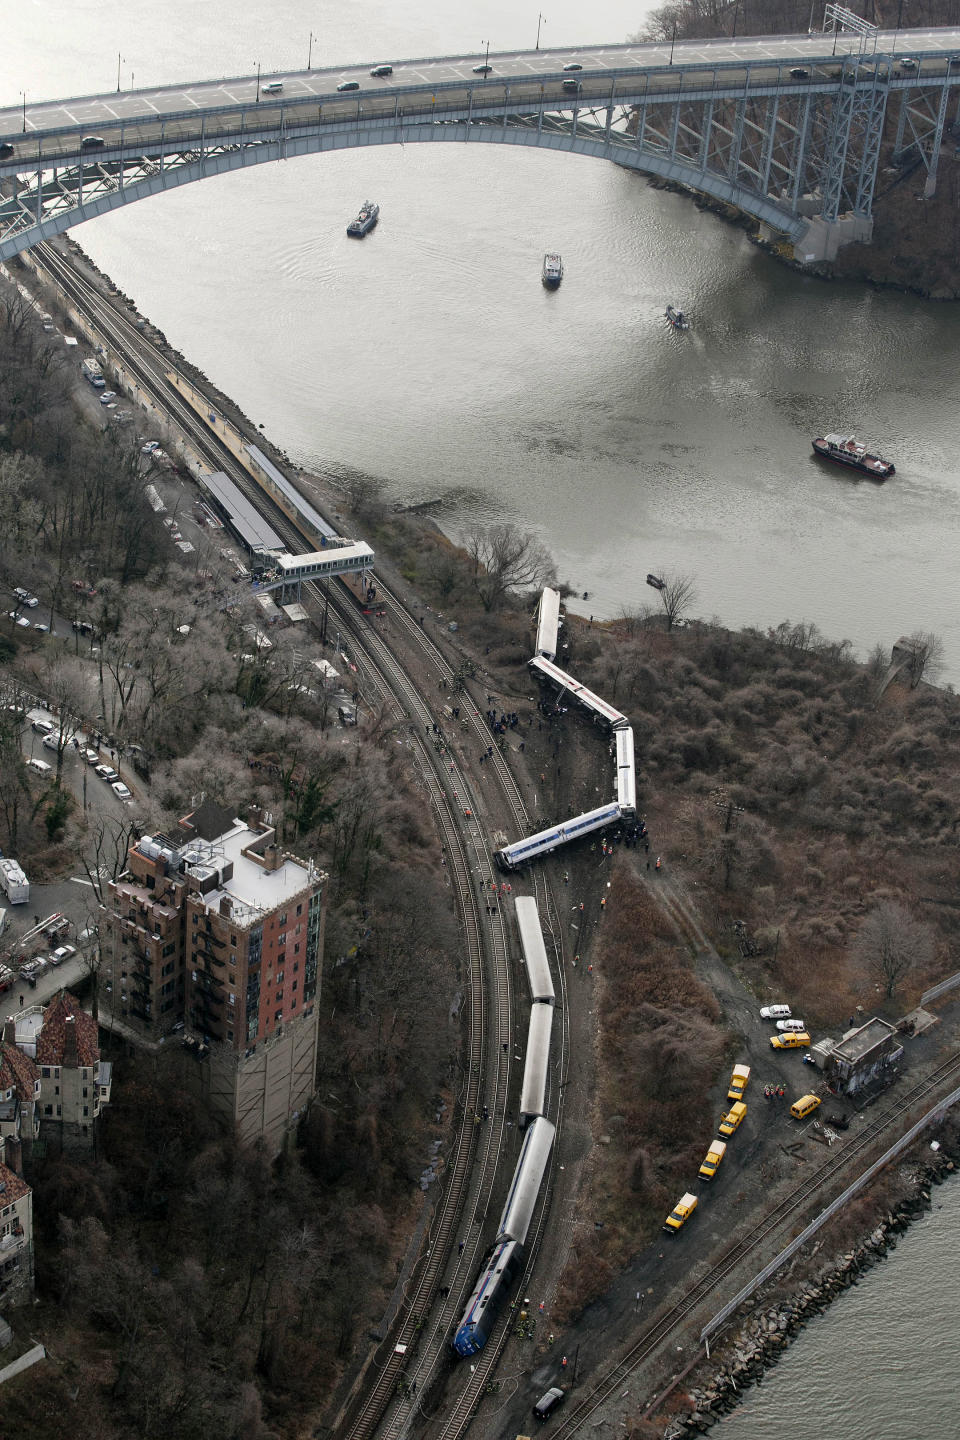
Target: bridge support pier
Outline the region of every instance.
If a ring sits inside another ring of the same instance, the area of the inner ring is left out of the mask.
[[[854,243],[869,244],[872,238],[873,222],[872,217],[848,214],[839,216],[835,221],[829,221],[821,216],[814,216],[809,219],[807,230],[801,238],[794,243],[794,258],[802,264],[812,264],[834,261],[843,246]]]

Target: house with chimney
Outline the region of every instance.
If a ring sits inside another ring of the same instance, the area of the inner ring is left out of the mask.
[[[20,1143],[0,1136],[0,1306],[23,1304],[32,1299],[34,1283],[34,1259],[32,1189],[24,1180],[20,1166]]]
[[[39,1074],[39,1136],[59,1149],[92,1146],[101,1109],[109,1103],[112,1079],[112,1064],[100,1059],[97,1022],[68,991],[61,991],[45,1006],[32,1006],[12,1018],[17,1047],[34,1065]]]
[[[0,1046],[0,1138],[20,1142],[29,1148],[40,1133],[40,1073],[34,1061],[16,1046],[16,1019],[12,1015],[6,1019]]]

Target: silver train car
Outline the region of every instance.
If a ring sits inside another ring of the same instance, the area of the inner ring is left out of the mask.
[[[542,1117],[537,1117],[526,1132],[520,1156],[498,1227],[497,1243],[507,1238],[524,1245],[547,1166],[556,1132],[554,1124]]]
[[[560,592],[547,586],[542,593],[537,612],[537,628],[535,646],[535,655],[546,658],[552,661],[556,659],[560,618]]]
[[[519,841],[494,852],[495,861],[500,869],[507,872],[513,871],[549,853],[563,845],[614,823],[620,819],[620,807],[615,801]]]
[[[536,654],[528,663],[528,667],[540,680],[548,682],[557,689],[560,695],[567,695],[586,710],[594,720],[611,730],[615,730],[627,724],[627,717],[551,661]]]
[[[633,727],[627,726],[614,731],[617,773],[617,801],[623,818],[632,819],[636,814],[636,778]]]
[[[531,1002],[542,1002],[552,1006],[555,1002],[555,993],[541,927],[537,903],[534,897],[520,896],[515,898],[515,909],[520,941],[530,989]]]
[[[531,1007],[519,1113],[519,1123],[522,1129],[530,1121],[544,1114],[549,1063],[552,1026],[554,1011],[550,1004],[534,1003]]]

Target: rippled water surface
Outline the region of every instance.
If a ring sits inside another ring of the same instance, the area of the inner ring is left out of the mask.
[[[839,1440],[946,1440],[957,1435],[957,1330],[955,1252],[960,1232],[960,1184],[955,1180],[933,1191],[934,1210],[908,1232],[888,1258],[813,1323],[757,1389],[749,1390],[743,1408],[724,1421],[718,1432],[726,1440],[775,1440],[788,1435],[832,1436]]]
[[[960,624],[955,603],[958,539],[958,310],[852,286],[829,286],[783,270],[717,219],[607,163],[514,147],[437,143],[309,157],[194,185],[78,228],[77,237],[151,317],[300,464],[336,472],[355,468],[378,475],[398,500],[460,498],[444,524],[507,516],[542,532],[570,584],[591,594],[584,608],[605,616],[644,602],[647,570],[673,567],[695,574],[700,611],[734,624],[811,619],[833,638],[849,637],[861,651],[920,627],[943,635],[950,676],[960,675]],[[54,4],[19,11],[2,60],[5,98],[16,101],[25,73],[30,95],[113,88],[119,51],[121,84],[136,83],[305,66],[309,25],[314,24],[313,64],[371,59],[531,44],[538,16],[505,4],[478,4],[469,15],[431,0],[401,10],[383,0],[342,6],[320,21],[303,5],[217,7],[175,0],[161,8],[135,2],[115,12]],[[640,25],[644,7],[604,0],[586,10],[565,0],[545,17],[542,44],[621,39]],[[809,440],[824,429],[850,426],[895,460],[899,473],[882,487],[812,459]],[[381,202],[381,224],[363,243],[347,240],[344,225],[367,195]],[[538,281],[542,252],[561,250],[566,274],[560,291],[547,294]],[[668,300],[690,311],[692,331],[676,335],[662,317]],[[55,51],[39,33],[65,37]]]
[[[672,566],[696,574],[701,612],[735,624],[806,618],[864,648],[922,626],[944,636],[950,675],[960,677],[957,372],[960,346],[958,310],[849,286],[826,286],[779,268],[718,220],[606,163],[512,147],[440,144],[315,156],[194,185],[79,228],[76,237],[179,347],[304,466],[371,471],[405,501],[463,492],[470,498],[446,523],[507,516],[539,529],[592,612],[607,615],[644,601],[647,569]],[[538,10],[499,0],[462,7],[429,0],[321,5],[180,0],[107,7],[47,0],[18,6],[4,17],[0,100],[101,92],[137,84],[304,67],[312,27],[314,64],[337,64],[530,45]],[[960,1187],[952,1185],[891,1259],[812,1328],[728,1427],[737,1439],[805,1433],[855,1440],[908,1440],[955,1435],[957,1317],[950,1281],[960,1230]],[[541,33],[543,46],[622,39],[641,25],[645,3],[552,1]],[[823,467],[809,455],[814,433],[851,425],[897,462],[897,477],[882,487]],[[382,204],[380,227],[362,243],[347,241],[345,225],[368,195]],[[545,248],[562,252],[566,273],[559,292],[546,294],[538,278]],[[693,330],[678,336],[662,319],[668,301],[691,312]]]

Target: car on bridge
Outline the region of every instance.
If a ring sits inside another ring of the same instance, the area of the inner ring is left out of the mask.
[[[337,92],[343,92],[359,90],[360,86],[358,81],[352,80],[341,82],[337,87]]]
[[[473,73],[479,75],[486,76],[493,73],[493,66],[486,64],[480,64],[473,67]]]
[[[80,147],[81,150],[88,150],[102,148],[106,145],[102,137],[92,135],[88,135],[81,138]]]
[[[265,84],[261,87],[261,93],[265,95],[282,93],[283,89],[283,81],[272,81]]]
[[[0,158],[8,158],[14,154],[14,146],[8,142],[3,142],[0,146]]]
[[[914,57],[908,56],[902,56],[899,61],[899,65],[902,70],[913,70],[917,68],[917,61]]]
[[[809,70],[803,67],[798,66],[796,67],[792,67],[789,72],[791,78],[798,79],[804,79],[809,78]]]
[[[562,67],[565,72],[572,72],[581,71],[583,68],[582,64],[578,62],[569,62]]]
[[[384,78],[393,74],[393,66],[390,64],[380,64],[371,69],[369,73],[372,78]]]

